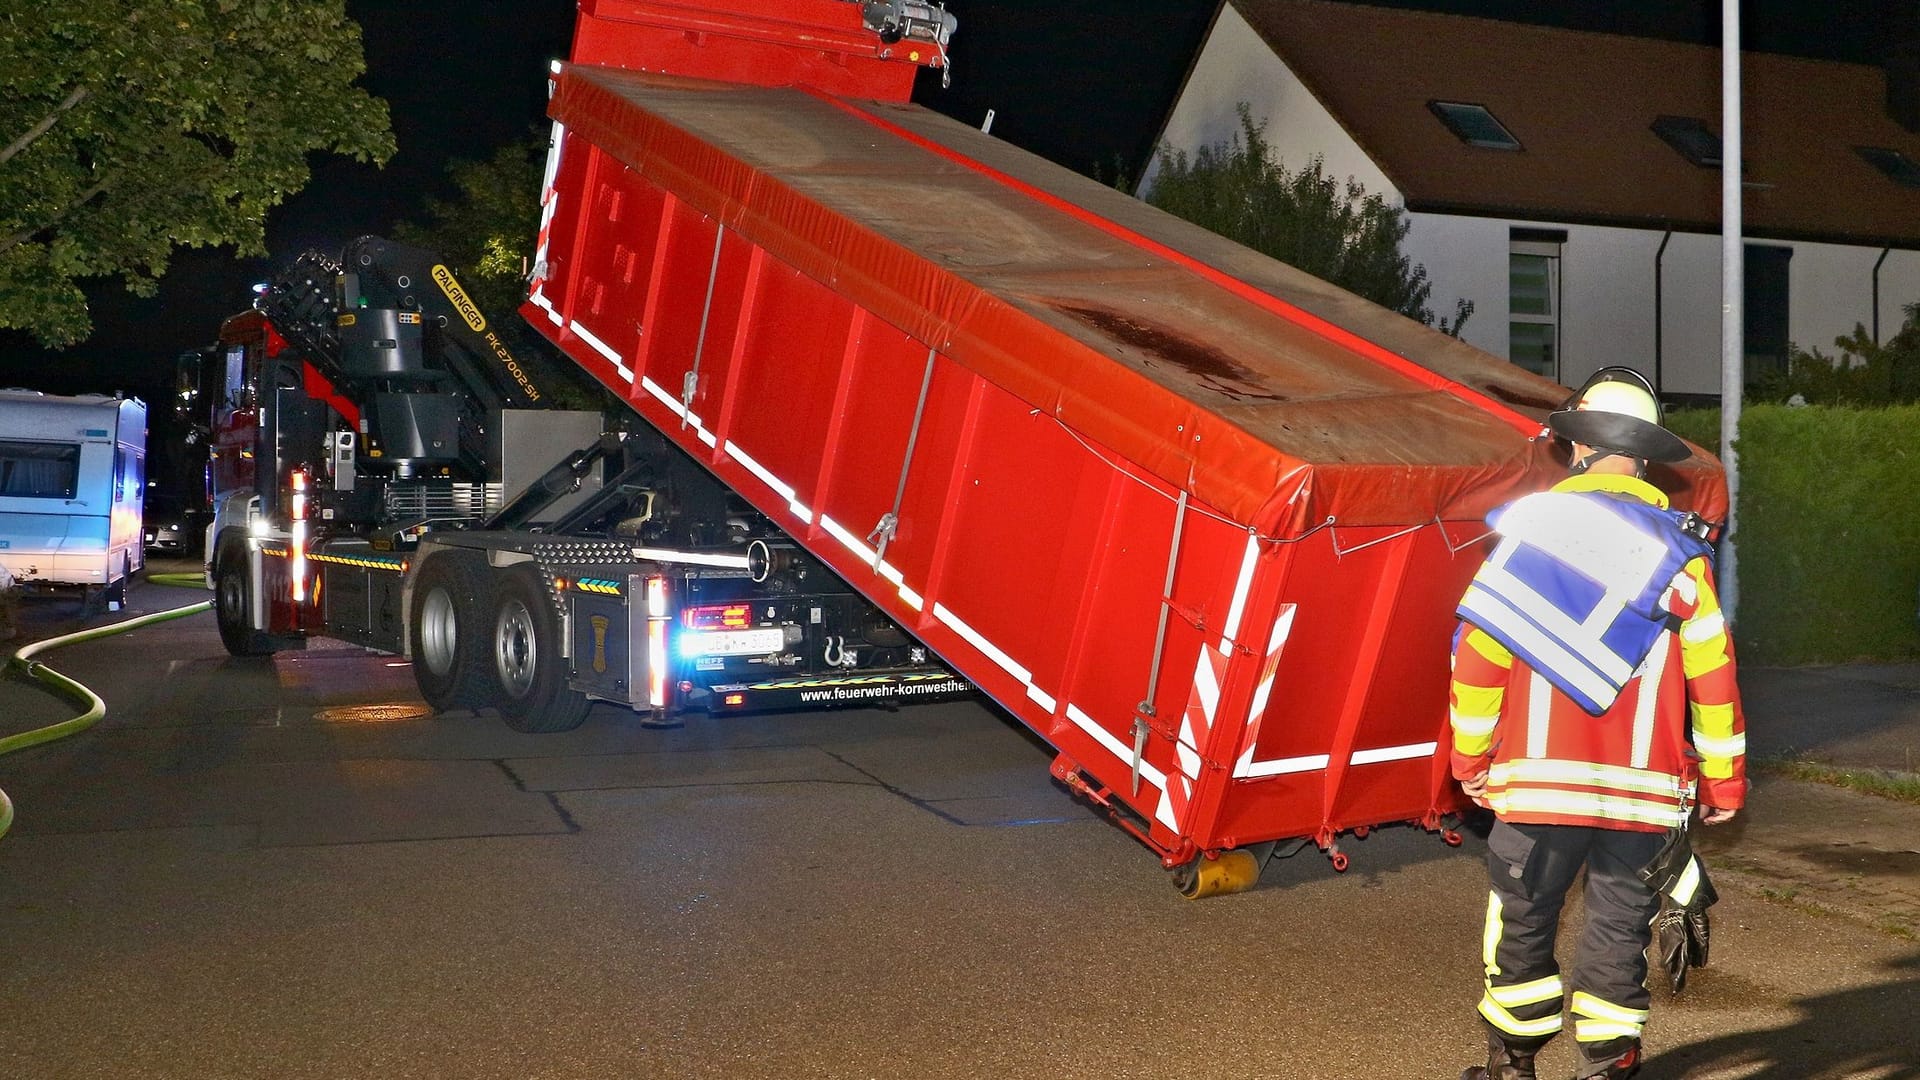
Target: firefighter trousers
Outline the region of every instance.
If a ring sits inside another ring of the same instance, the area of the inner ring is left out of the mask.
[[[1650,924],[1659,906],[1659,895],[1637,875],[1659,852],[1664,834],[1566,825],[1511,824],[1498,820],[1488,838],[1490,891],[1483,950],[1486,978],[1478,1012],[1497,1038],[1514,1054],[1534,1054],[1564,1028],[1563,1005],[1569,992],[1575,1038],[1579,1045],[1579,1077],[1603,1075],[1608,1064],[1636,1048],[1651,999],[1645,985]],[[1573,963],[1563,979],[1553,951],[1565,898],[1583,866],[1586,870],[1585,921]]]

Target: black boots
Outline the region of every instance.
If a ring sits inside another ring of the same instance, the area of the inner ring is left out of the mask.
[[[1473,1066],[1463,1071],[1459,1080],[1536,1080],[1533,1054],[1521,1055],[1513,1054],[1504,1047],[1490,1041],[1489,1052],[1489,1063],[1485,1066]]]
[[[1490,1039],[1488,1064],[1484,1066],[1473,1066],[1463,1071],[1459,1080],[1537,1080],[1533,1054],[1515,1054]],[[1579,1080],[1630,1080],[1639,1074],[1642,1061],[1641,1048],[1636,1042],[1630,1049],[1606,1066],[1603,1071],[1582,1076]]]
[[[1591,1074],[1581,1080],[1629,1080],[1640,1072],[1642,1057],[1641,1047],[1636,1043],[1621,1056],[1609,1064],[1603,1072]]]

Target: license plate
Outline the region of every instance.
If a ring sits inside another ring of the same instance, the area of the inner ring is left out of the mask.
[[[784,629],[773,627],[749,630],[683,631],[680,638],[680,654],[689,657],[706,656],[763,655],[780,651],[785,645]]]

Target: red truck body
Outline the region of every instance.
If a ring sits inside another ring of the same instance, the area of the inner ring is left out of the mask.
[[[1454,604],[1482,556],[1487,510],[1563,474],[1540,420],[1567,392],[1548,381],[906,101],[916,66],[944,62],[926,43],[881,44],[844,0],[789,3],[770,23],[685,4],[584,0],[573,62],[556,66],[551,111],[556,126],[528,319],[573,358],[1059,751],[1054,771],[1176,866],[1266,841],[1306,836],[1332,851],[1341,832],[1408,820],[1436,828],[1462,804],[1445,762],[1447,662]],[[1712,518],[1725,510],[1719,465],[1703,452],[1658,480]]]

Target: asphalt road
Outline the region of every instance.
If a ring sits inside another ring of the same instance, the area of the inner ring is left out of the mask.
[[[1457,851],[1412,828],[1385,828],[1356,844],[1345,876],[1312,851],[1272,865],[1254,892],[1195,903],[1181,900],[1149,852],[1050,782],[1046,748],[978,702],[736,719],[656,732],[603,705],[575,733],[522,737],[485,714],[406,718],[417,700],[402,662],[348,647],[232,660],[205,615],[44,656],[106,697],[110,716],[91,733],[0,759],[20,820],[0,845],[0,1078],[1263,1077],[1341,1080],[1455,1077],[1481,1048],[1475,1021],[1484,879],[1476,840]],[[1920,1013],[1920,950],[1910,941],[1742,888],[1723,889],[1712,965],[1676,1000],[1657,997],[1646,1078],[1920,1077],[1912,1018]],[[61,718],[71,711],[26,684],[0,683],[0,735]],[[143,585],[134,612],[198,600],[192,591]],[[1542,1076],[1570,1076],[1568,1047],[1554,1046]],[[45,608],[28,620],[42,629],[65,616]]]

